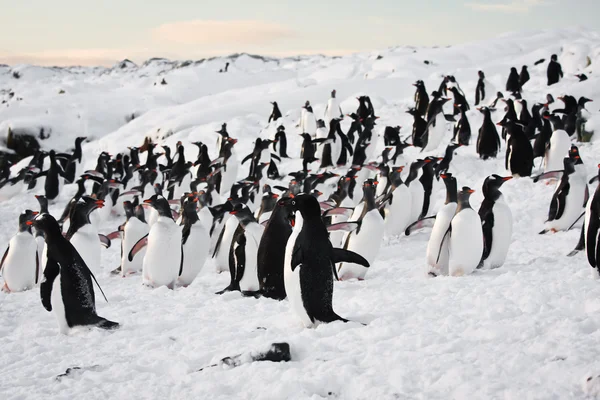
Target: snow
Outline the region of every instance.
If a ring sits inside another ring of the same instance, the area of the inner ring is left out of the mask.
[[[224,398],[455,399],[579,399],[599,394],[597,381],[586,378],[600,374],[600,287],[583,253],[566,258],[579,239],[579,229],[540,236],[554,187],[523,178],[508,182],[501,189],[514,217],[513,241],[504,267],[459,278],[426,278],[426,249],[430,230],[385,239],[365,281],[335,282],[334,311],[355,322],[326,324],[306,330],[287,302],[243,297],[239,293],[213,294],[229,284],[227,273],[216,275],[212,259],[188,288],[143,288],[140,275],[124,278],[109,275],[119,262],[120,242],[103,251],[98,279],[110,303],[97,298],[98,314],[123,325],[113,332],[76,328],[67,335],[60,334],[54,316],[42,309],[38,290],[0,295],[0,395],[2,399],[41,398],[66,399],[84,395],[88,398]],[[414,80],[423,79],[429,93],[437,88],[443,74],[454,74],[472,105],[479,69],[496,88],[503,89],[511,66],[528,65],[531,77],[522,94],[530,103],[566,93],[591,98],[589,127],[600,126],[599,97],[600,34],[580,29],[509,33],[494,39],[443,48],[400,47],[336,58],[321,56],[281,59],[257,58],[246,55],[186,63],[155,59],[138,66],[129,63],[126,68],[49,68],[30,66],[0,67],[0,92],[12,90],[16,95],[0,107],[0,140],[9,128],[51,130],[50,138],[41,142],[43,148],[70,149],[76,136],[87,135],[91,141],[83,146],[86,168],[93,168],[100,150],[116,154],[141,143],[146,134],[171,146],[178,142],[204,141],[215,158],[216,131],[226,121],[231,135],[240,140],[235,148],[239,159],[251,151],[256,136],[268,137],[267,119],[275,100],[284,114],[290,156],[299,157],[300,138],[295,127],[304,101],[310,100],[316,116],[322,116],[331,91],[335,88],[344,114],[356,110],[358,95],[370,95],[379,118],[376,133],[382,135],[385,126],[403,126],[402,137],[409,135],[412,119],[405,111],[413,104]],[[490,173],[505,175],[503,151],[497,160],[480,161],[473,145],[458,150],[450,168],[460,185],[477,189],[470,201],[476,210],[482,201],[481,184]],[[195,372],[228,356],[260,350],[275,342],[289,342],[293,361],[286,363],[255,362],[231,369],[220,366]],[[21,193],[0,202],[0,244],[7,244],[16,230],[17,215],[25,208],[37,209],[34,193]],[[554,52],[565,68],[565,79],[551,88],[546,88],[546,64]],[[599,142],[578,146],[591,178],[600,159]],[[410,147],[405,152],[406,163],[430,154],[442,155],[451,133],[437,150],[425,153]],[[50,211],[58,216],[76,188],[67,186]],[[446,197],[441,181],[434,186],[433,211],[437,211]],[[115,217],[101,225],[100,233],[112,233],[124,219]],[[476,109],[467,113],[475,136],[483,118]],[[280,164],[280,173],[299,169],[298,158]],[[55,381],[56,376],[77,365],[83,372]],[[585,72],[590,80],[579,83],[574,73]],[[195,158],[196,148],[186,145],[186,157]],[[228,73],[217,73],[227,61],[231,62]],[[246,164],[239,170],[238,179],[247,176]],[[344,120],[342,130],[347,131],[350,121]],[[497,111],[492,118],[499,120],[503,113]],[[384,148],[380,139],[375,155]],[[545,63],[533,66],[542,57]]]

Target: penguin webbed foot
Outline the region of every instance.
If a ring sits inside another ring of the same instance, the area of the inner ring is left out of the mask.
[[[235,291],[240,291],[240,288],[233,284],[230,284],[229,286],[224,289],[220,291],[215,293],[215,294],[220,295],[222,295],[228,292]]]
[[[116,322],[115,322],[99,317],[101,320],[100,322],[96,324],[96,326],[102,329],[107,330],[115,330],[119,328],[120,324]]]
[[[260,291],[241,291],[241,294],[245,297],[253,297],[258,299],[259,298],[263,295],[262,294]]]

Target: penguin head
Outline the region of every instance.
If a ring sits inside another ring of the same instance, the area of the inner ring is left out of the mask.
[[[134,208],[132,203],[130,202],[132,201],[125,201],[123,202],[123,206],[125,213],[127,221],[128,220],[133,216],[134,216]]]
[[[479,70],[481,71],[478,71],[478,75],[480,79],[485,79],[485,75],[483,71]]]
[[[551,56],[551,60],[556,62],[558,59],[558,58],[556,54],[554,54]]]
[[[172,218],[172,212],[168,202],[161,194],[156,194],[148,199],[144,200],[144,204],[148,205],[156,210],[160,216],[165,217]]]
[[[471,196],[471,195],[476,191],[466,186],[464,186],[458,194],[458,201],[463,204],[466,205],[470,206],[469,204],[469,200]]]
[[[569,175],[575,172],[575,160],[574,160],[569,157],[565,157],[563,160],[563,162],[565,174]]]
[[[483,184],[483,191],[485,198],[489,197],[495,201],[499,196],[499,188],[506,182],[514,178],[511,176],[504,177],[494,174],[486,178]]]
[[[28,209],[19,215],[19,220],[18,218],[19,224],[19,232],[31,232],[32,222],[39,213],[40,212],[35,212],[31,210]]]
[[[43,232],[47,242],[54,240],[58,238],[63,238],[62,231],[57,221],[52,215],[48,214],[38,214],[34,219],[26,222],[26,224],[32,226],[37,230]]]
[[[336,89],[332,90],[331,94],[331,98],[336,98],[336,90],[334,90]]]
[[[87,141],[87,137],[77,137],[75,140],[76,144],[79,145],[85,141],[86,139]]]
[[[303,219],[308,220],[310,219],[321,218],[321,209],[318,200],[310,194],[300,194],[300,195],[289,198],[285,200],[289,205],[293,211],[301,213]]]
[[[441,173],[440,176],[444,182],[447,188],[450,184],[454,183],[456,188],[456,179],[453,175],[452,173]]]
[[[35,197],[39,204],[41,210],[47,210],[48,208],[48,200],[45,195],[36,195]]]
[[[233,210],[230,211],[230,214],[234,215],[243,226],[245,226],[250,223],[256,221],[249,207],[246,204],[240,203],[234,206]]]
[[[317,128],[325,128],[325,121],[321,119],[317,120]]]
[[[581,97],[578,102],[578,106],[585,108],[585,104],[589,102],[590,102],[594,101],[590,99],[585,97]]]
[[[578,147],[577,146],[573,144],[570,149],[568,155],[569,153],[569,157],[573,160],[575,164],[581,164],[583,163],[580,156]]]

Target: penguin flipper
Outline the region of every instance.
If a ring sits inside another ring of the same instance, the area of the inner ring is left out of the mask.
[[[559,170],[555,171],[550,171],[537,176],[533,178],[532,178],[534,183],[536,183],[541,180],[551,179],[553,178],[560,179],[562,175],[564,172],[564,170]]]
[[[48,258],[46,266],[44,270],[44,278],[40,286],[40,293],[42,304],[47,311],[52,311],[51,296],[52,289],[54,281],[58,275],[60,271],[57,261],[52,258]]]
[[[600,216],[596,210],[592,206],[590,210],[589,226],[585,228],[587,228],[587,235],[586,251],[589,264],[594,268],[598,268],[597,261],[598,252],[597,249],[598,245],[597,241],[598,231],[600,228]]]
[[[40,267],[39,262],[39,256],[36,251],[36,261],[35,284],[38,284],[39,278]],[[2,266],[0,264],[0,271]]]
[[[449,239],[451,234],[452,227],[450,226],[444,235],[444,236],[440,244],[440,248],[438,252],[438,257],[437,255],[436,263],[440,263],[439,262],[441,256],[442,250],[444,247],[444,245],[445,241]]]
[[[251,153],[245,157],[241,162],[242,165],[247,161],[251,159],[253,155],[253,153]]]
[[[573,223],[567,230],[568,231],[572,229],[585,215],[585,210]],[[584,230],[582,227],[582,231]]]
[[[111,241],[108,236],[102,234],[98,234],[98,235],[101,245],[105,247],[106,248],[110,248],[111,244]]]
[[[148,241],[148,234],[147,234],[141,238],[133,247],[130,251],[128,255],[128,261],[132,261],[134,257],[141,249],[147,245]]]
[[[581,231],[579,241],[574,250],[570,252],[567,256],[572,257],[579,253],[579,251],[584,250],[585,248],[585,236],[586,230],[585,223]]]
[[[273,153],[271,153],[271,157],[277,160],[277,161],[281,161],[281,157],[280,157],[277,155]]]
[[[184,259],[184,253],[183,244],[181,247],[181,258],[179,271],[178,276],[181,276],[183,271]]]
[[[405,231],[405,236],[409,236],[414,230],[419,229],[426,227],[433,227],[434,224],[436,219],[436,216],[430,216],[428,217],[422,218],[408,226]]]
[[[295,269],[295,268],[302,264],[303,260],[303,252],[300,246],[295,246],[295,247],[292,254],[291,263],[291,267],[292,273]]]
[[[371,267],[370,266],[369,262],[362,256],[352,251],[339,248],[332,248],[332,262],[335,264],[339,263],[344,262],[352,263],[361,265],[367,268]]]
[[[122,232],[122,227],[119,227],[119,230],[113,232],[108,235],[104,236],[111,241],[116,239],[121,238]]]
[[[351,222],[342,222],[334,224],[333,224],[327,226],[327,231],[330,232],[335,232],[340,231],[351,232],[357,229],[359,225],[359,222],[355,221]]]
[[[492,242],[492,233],[495,221],[493,212],[488,212],[482,219],[482,228],[484,239],[484,249],[482,257],[482,262],[488,258],[491,251],[490,243]]]
[[[0,262],[0,272],[1,272],[6,258],[8,254],[10,247],[10,245],[8,245],[6,251],[5,251],[3,256]]]

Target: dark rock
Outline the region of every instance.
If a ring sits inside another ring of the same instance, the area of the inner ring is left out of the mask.
[[[13,131],[10,127],[6,139],[6,147],[15,152],[14,157],[15,162],[20,160],[26,157],[34,155],[40,148],[40,144],[36,138],[32,133],[29,132]],[[40,139],[46,139],[49,135],[44,137],[44,128],[41,128],[39,135],[40,135]]]

